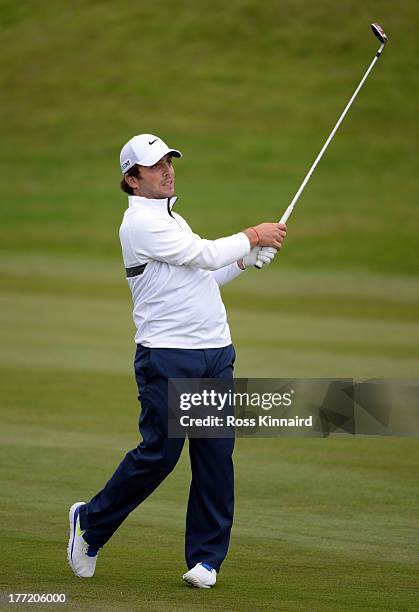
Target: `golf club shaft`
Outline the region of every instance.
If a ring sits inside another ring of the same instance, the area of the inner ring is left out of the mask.
[[[378,59],[379,58],[384,47],[383,43],[377,52],[355,91],[338,120],[332,131],[323,146],[300,186],[293,199],[282,216],[279,222],[282,223],[286,223],[291,214],[293,209],[316,167],[321,159],[336,132],[348,111]],[[263,265],[259,260],[254,266],[260,269]]]

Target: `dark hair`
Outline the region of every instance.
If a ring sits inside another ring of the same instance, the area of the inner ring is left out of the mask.
[[[125,177],[128,176],[132,176],[140,179],[141,177],[139,167],[138,165],[135,165],[127,171],[124,175],[120,183],[120,186],[121,190],[130,195],[134,195],[134,192],[132,187],[126,182]]]

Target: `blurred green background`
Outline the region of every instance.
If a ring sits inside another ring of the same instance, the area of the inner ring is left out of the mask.
[[[215,238],[266,220],[279,219],[379,46],[368,25],[378,20],[391,40],[297,205],[283,251],[267,271],[249,271],[222,291],[238,356],[237,376],[416,377],[419,370],[419,178],[418,174],[419,6],[415,0],[391,1],[209,0],[171,2],[0,0],[0,79],[1,154],[0,299],[2,538],[3,563],[1,589],[66,592],[77,609],[148,609],[418,610],[415,589],[417,526],[414,519],[419,451],[417,440],[361,439],[239,441],[237,445],[237,514],[231,551],[218,586],[210,593],[190,592],[178,581],[183,569],[182,536],[189,470],[186,456],[157,494],[132,515],[101,556],[95,581],[79,583],[65,566],[66,509],[77,497],[88,499],[102,486],[126,450],[137,443],[136,425],[138,409],[131,362],[134,350],[130,298],[123,272],[118,230],[127,199],[119,190],[119,149],[134,133],[154,132],[185,154],[176,164],[178,210],[201,236]]]

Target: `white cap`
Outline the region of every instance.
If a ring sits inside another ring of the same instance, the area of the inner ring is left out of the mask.
[[[182,157],[181,152],[175,149],[170,149],[165,142],[156,136],[151,134],[142,134],[133,137],[123,147],[120,154],[120,160],[121,170],[124,174],[132,167],[137,164],[144,166],[151,166],[158,162],[163,157],[169,153],[178,158]]]

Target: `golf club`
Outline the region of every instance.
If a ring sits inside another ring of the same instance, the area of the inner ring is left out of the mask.
[[[299,198],[315,169],[344,118],[368,76],[382,52],[386,44],[388,39],[382,27],[377,23],[371,24],[371,28],[375,36],[377,37],[381,44],[371,63],[337,122],[303,181],[290,204],[279,221],[281,223],[286,223],[292,212]],[[255,267],[259,269],[262,267],[262,262],[257,261]],[[270,247],[262,247],[266,249]]]

